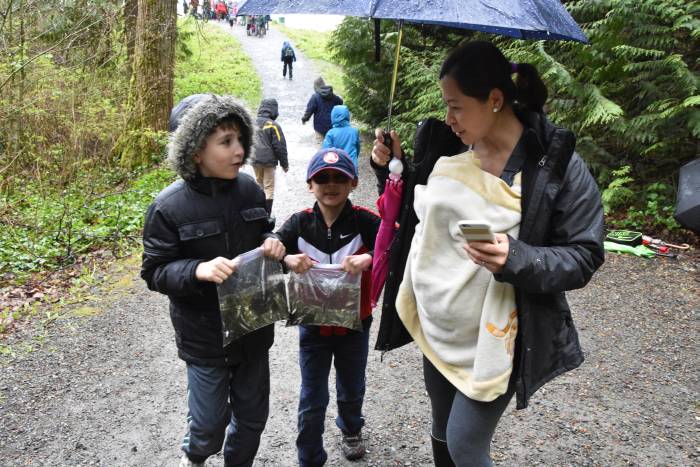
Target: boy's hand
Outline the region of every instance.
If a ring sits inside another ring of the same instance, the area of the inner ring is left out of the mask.
[[[298,274],[302,274],[309,270],[313,266],[313,261],[304,253],[293,255],[288,255],[284,257],[284,262],[287,267],[291,270]]]
[[[197,267],[195,273],[197,279],[201,281],[215,282],[215,283],[220,284],[228,278],[236,269],[238,265],[238,261],[228,259],[224,257],[218,257],[210,261],[201,263]]]
[[[285,246],[280,240],[273,238],[267,238],[262,245],[263,253],[266,256],[279,261],[283,258],[286,252]]]
[[[372,265],[372,256],[366,253],[365,254],[348,256],[344,258],[341,264],[343,270],[352,274],[358,274],[367,269]]]

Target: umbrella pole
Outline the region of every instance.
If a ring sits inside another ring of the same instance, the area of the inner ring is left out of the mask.
[[[386,133],[389,134],[392,128],[391,124],[392,110],[398,71],[399,58],[400,54],[400,49],[402,37],[403,24],[403,20],[399,20],[399,28],[396,47],[395,57],[392,76],[389,101],[387,126]]]

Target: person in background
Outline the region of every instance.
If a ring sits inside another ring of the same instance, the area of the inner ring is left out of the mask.
[[[256,35],[262,37],[266,35],[267,31],[265,16],[263,15],[259,15],[255,17],[256,31]]]
[[[203,0],[202,9],[202,17],[207,20],[213,19],[212,18],[212,10],[210,0]]]
[[[179,125],[180,122],[186,113],[199,102],[203,99],[209,96],[209,94],[204,94],[201,93],[197,94],[193,94],[182,99],[175,105],[171,111],[169,121],[169,126],[168,130],[170,133],[174,133]]]
[[[314,93],[310,98],[307,104],[306,110],[301,120],[303,125],[313,116],[313,124],[316,135],[317,144],[321,144],[328,130],[332,127],[331,118],[331,111],[334,106],[343,104],[343,99],[333,93],[333,87],[326,85],[322,77],[318,77],[314,82]]]
[[[604,261],[603,239],[604,221],[600,192],[584,162],[575,151],[575,136],[570,130],[554,126],[543,112],[548,92],[535,67],[527,63],[511,63],[494,44],[475,40],[459,47],[450,53],[440,68],[439,83],[447,110],[444,123],[431,118],[421,124],[416,135],[414,158],[405,172],[400,226],[388,259],[395,277],[386,281],[377,350],[391,350],[414,340],[423,353],[424,380],[431,403],[432,422],[431,433],[434,460],[436,467],[491,467],[490,447],[495,428],[514,394],[517,409],[524,409],[535,391],[553,378],[582,364],[584,358],[564,292],[584,287]],[[400,137],[392,131],[392,148],[385,146],[382,131],[377,129],[371,161],[382,186],[388,175],[387,165],[392,154],[401,155]],[[468,241],[460,234],[459,220],[487,221],[495,232],[493,241]]]
[[[306,273],[314,263],[330,264],[339,263],[344,270],[352,274],[362,274],[360,297],[360,315],[363,325],[362,332],[334,326],[300,325],[299,330],[299,360],[302,381],[298,413],[298,436],[296,442],[300,467],[319,467],[324,465],[328,457],[323,445],[323,438],[326,409],[329,401],[328,380],[332,361],[335,366],[338,415],[335,422],[341,432],[341,451],[348,460],[357,460],[365,455],[366,447],[361,431],[365,421],[362,411],[366,385],[366,372],[369,333],[372,320],[370,298],[372,253],[380,221],[377,215],[366,209],[352,204],[347,198],[358,182],[354,164],[342,149],[330,148],[318,151],[310,160],[306,176],[308,187],[317,200],[312,209],[305,209],[292,215],[276,233],[289,250],[283,261],[286,267],[298,274]]]
[[[343,149],[350,157],[359,173],[359,164],[358,160],[360,151],[360,134],[358,129],[350,125],[350,112],[346,105],[337,105],[332,108],[331,117],[333,127],[326,134],[322,146],[324,148],[334,147]]]
[[[177,124],[168,147],[168,161],[181,178],[160,192],[148,209],[145,217],[141,274],[149,289],[168,296],[178,356],[186,362],[187,386],[187,432],[181,445],[183,452],[180,467],[203,466],[207,458],[224,449],[225,465],[252,466],[269,413],[269,351],[274,339],[274,325],[264,327],[223,346],[222,323],[216,286],[228,278],[237,269],[236,255],[260,247],[266,256],[279,260],[285,255],[284,245],[274,236],[264,205],[264,193],[250,176],[238,172],[251,152],[254,129],[251,117],[245,108],[230,96],[206,95],[175,120]]]
[[[284,41],[283,46],[281,50],[281,60],[283,63],[283,78],[286,78],[287,68],[289,71],[289,80],[292,80],[293,70],[293,64],[296,60],[295,52],[294,50],[288,41]]]
[[[228,11],[227,19],[230,27],[232,28],[236,20],[236,11],[234,7],[235,5],[233,1],[231,0],[227,0],[226,4]]]
[[[216,4],[215,9],[216,18],[217,20],[221,20],[225,19],[228,14],[228,9],[226,5],[223,0],[219,0]]]
[[[257,129],[254,147],[254,157],[252,164],[258,184],[264,189],[266,200],[267,213],[271,215],[274,198],[275,184],[275,171],[278,163],[286,173],[289,169],[286,141],[281,126],[275,121],[278,116],[278,102],[274,99],[263,99],[259,107],[256,121]]]

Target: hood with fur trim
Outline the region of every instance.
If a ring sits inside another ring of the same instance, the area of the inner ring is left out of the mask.
[[[221,121],[228,117],[234,117],[239,125],[241,133],[241,141],[245,151],[244,162],[251,154],[255,128],[250,114],[243,104],[232,96],[223,96],[210,94],[199,99],[195,105],[188,110],[180,122],[176,130],[171,136],[168,146],[168,154],[167,158],[171,166],[184,180],[189,181],[194,179],[198,172],[194,157],[204,146],[206,139],[215,129]]]

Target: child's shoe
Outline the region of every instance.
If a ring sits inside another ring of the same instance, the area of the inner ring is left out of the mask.
[[[184,454],[181,459],[180,462],[179,467],[202,467],[206,466],[204,462],[200,463],[196,463],[191,461],[187,456],[188,455]]]
[[[342,434],[341,450],[345,458],[349,460],[357,460],[363,458],[366,452],[365,445],[361,432],[356,433],[358,434],[350,435]]]

